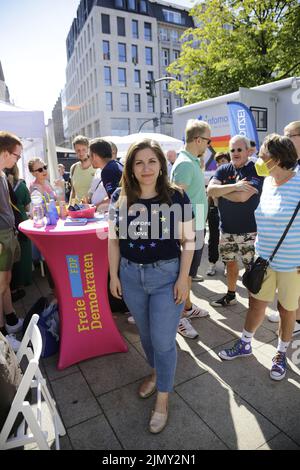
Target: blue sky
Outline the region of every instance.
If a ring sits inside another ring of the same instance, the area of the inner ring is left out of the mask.
[[[46,122],[51,117],[51,113],[60,92],[65,84],[65,71],[67,62],[66,55],[66,38],[79,4],[79,0],[0,0],[0,58],[6,82],[9,89],[11,98],[17,106],[33,109],[44,110]],[[192,4],[190,0],[172,0],[172,2],[184,6]]]

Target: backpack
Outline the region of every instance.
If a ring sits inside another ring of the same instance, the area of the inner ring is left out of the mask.
[[[33,314],[38,314],[40,318],[37,324],[40,330],[42,338],[43,344],[41,356],[42,358],[48,357],[57,353],[59,349],[59,316],[58,305],[56,301],[53,301],[49,304],[46,297],[40,297],[30,309],[27,314],[24,320],[23,327],[23,334],[24,334]]]

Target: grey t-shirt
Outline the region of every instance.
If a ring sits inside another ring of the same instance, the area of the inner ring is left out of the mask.
[[[15,224],[15,221],[13,212],[9,202],[9,191],[7,181],[5,176],[3,172],[0,172],[0,230],[3,230],[13,228]]]

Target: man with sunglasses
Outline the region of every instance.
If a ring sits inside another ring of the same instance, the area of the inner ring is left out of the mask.
[[[10,289],[11,273],[13,263],[19,260],[20,254],[20,247],[16,235],[14,214],[11,206],[8,185],[3,169],[11,169],[21,157],[22,147],[20,139],[16,136],[10,133],[1,131],[0,134],[0,331],[7,339],[16,352],[20,344],[15,338],[13,334],[21,330],[23,322],[17,317],[12,304],[11,293]]]
[[[208,185],[208,196],[218,199],[218,206],[220,218],[220,227],[221,231],[219,248],[221,257],[227,268],[227,294],[212,302],[211,305],[215,307],[224,307],[236,304],[236,286],[239,273],[238,264],[238,256],[240,256],[245,266],[253,260],[254,254],[254,243],[256,235],[256,223],[254,215],[254,211],[258,206],[263,183],[263,178],[259,177],[256,172],[254,162],[249,160],[249,156],[252,152],[249,139],[241,135],[236,135],[230,139],[229,144],[230,148],[231,162],[218,168],[215,174]]]
[[[70,171],[70,175],[72,187],[70,195],[70,204],[72,199],[75,199],[79,202],[83,200],[87,200],[90,187],[95,174],[95,170],[92,165],[89,156],[88,152],[89,148],[89,142],[87,138],[83,136],[79,135],[73,141],[73,145],[74,149],[79,161],[71,166]]]
[[[179,154],[173,165],[171,173],[171,180],[183,189],[187,194],[192,204],[195,216],[196,230],[196,246],[189,274],[189,295],[186,301],[182,317],[178,327],[178,331],[182,336],[194,339],[198,336],[197,331],[191,325],[190,320],[194,318],[199,318],[208,316],[208,312],[192,303],[190,297],[190,292],[192,283],[192,279],[196,277],[201,260],[204,240],[204,231],[208,208],[207,196],[206,195],[204,174],[201,168],[201,160],[211,142],[211,131],[210,127],[206,122],[195,119],[190,119],[187,123],[185,131],[185,139],[186,143],[184,148]]]

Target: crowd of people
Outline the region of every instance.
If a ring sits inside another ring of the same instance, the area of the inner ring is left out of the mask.
[[[144,399],[157,392],[155,406],[150,418],[149,431],[157,434],[167,425],[169,394],[173,388],[176,365],[176,333],[194,340],[199,334],[193,327],[191,320],[208,316],[209,312],[191,301],[192,282],[197,279],[202,257],[206,227],[209,231],[208,246],[209,269],[206,276],[214,276],[217,271],[216,263],[220,257],[226,271],[227,292],[210,303],[213,308],[225,308],[237,303],[236,292],[240,259],[245,268],[253,263],[256,257],[269,258],[300,201],[300,121],[289,123],[284,130],[284,135],[272,134],[266,137],[259,150],[243,134],[230,138],[228,151],[215,154],[217,168],[206,189],[204,174],[204,155],[213,138],[209,124],[193,118],[186,123],[185,144],[180,152],[170,151],[165,155],[158,142],[143,138],[130,146],[123,164],[118,160],[116,145],[103,139],[88,140],[85,136],[77,136],[72,143],[78,160],[66,173],[64,165],[59,164],[59,178],[50,186],[47,165],[41,158],[32,158],[27,164],[33,179],[28,189],[24,180],[19,178],[17,162],[22,156],[22,143],[18,137],[7,132],[0,132],[0,331],[17,351],[18,343],[14,335],[22,328],[22,321],[15,313],[13,302],[25,294],[23,287],[31,283],[32,263],[31,243],[18,229],[18,224],[30,216],[29,208],[32,192],[39,192],[46,201],[64,199],[71,204],[82,202],[95,205],[100,212],[109,211],[109,239],[108,244],[110,287],[111,295],[125,302],[132,322],[136,323],[146,357],[152,371],[139,387],[138,395]],[[232,347],[219,352],[220,359],[229,360],[252,355],[251,340],[264,318],[267,305],[277,296],[278,314],[269,320],[279,321],[277,350],[270,368],[270,378],[277,381],[285,377],[287,369],[286,353],[292,337],[300,331],[300,214],[299,210],[276,256],[269,265],[260,290],[256,295],[249,292],[249,308],[241,338]]]

